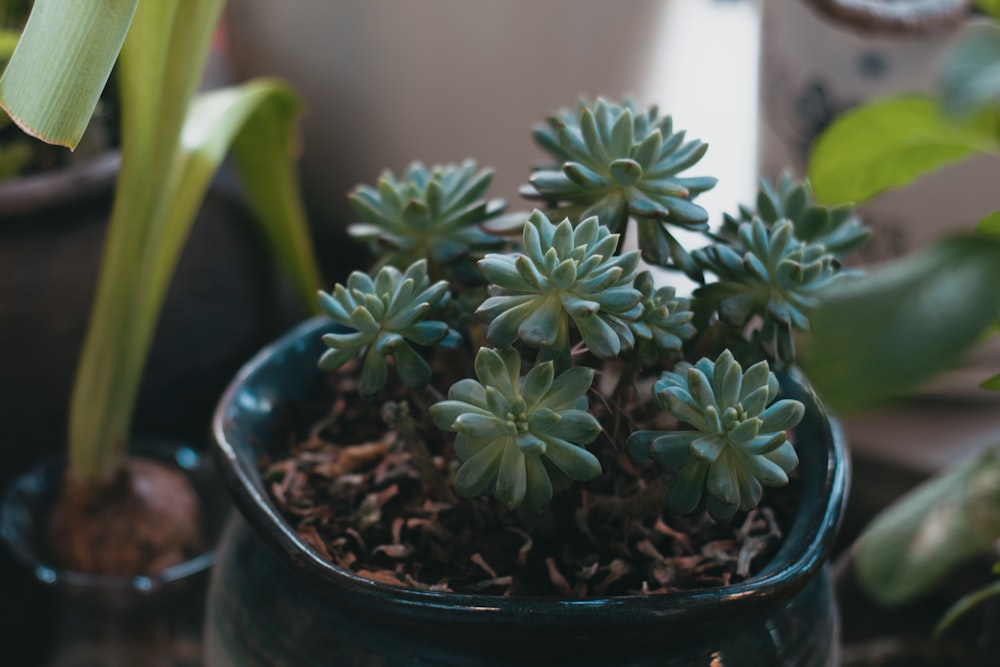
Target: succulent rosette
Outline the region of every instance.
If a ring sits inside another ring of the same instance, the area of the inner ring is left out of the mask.
[[[505,347],[519,340],[531,346],[550,349],[557,358],[567,359],[570,351],[569,321],[573,321],[589,351],[601,358],[612,358],[635,344],[635,337],[629,324],[642,315],[642,294],[632,286],[640,256],[634,251],[616,255],[620,236],[612,233],[593,216],[574,227],[568,219],[555,226],[541,211],[531,213],[523,231],[524,253],[489,254],[478,263],[482,273],[495,287],[495,294],[484,301],[477,311],[478,316],[489,323],[487,335],[494,346]]]
[[[672,286],[656,287],[650,272],[646,271],[638,275],[633,285],[642,293],[642,313],[639,319],[629,324],[637,339],[637,349],[642,365],[647,368],[654,366],[663,356],[681,351],[684,341],[692,338],[696,332],[693,322],[694,314],[690,309],[688,300],[676,297],[676,289]]]
[[[702,268],[715,274],[718,280],[698,288],[693,295],[718,304],[719,315],[730,324],[740,327],[748,324],[755,315],[761,319],[758,339],[768,357],[782,365],[792,363],[795,354],[792,331],[809,331],[808,311],[817,304],[819,292],[847,274],[841,272],[838,259],[821,244],[809,244],[795,238],[792,223],[786,219],[769,228],[760,218],[739,226],[736,242],[732,245],[717,244],[694,251],[693,256]]]
[[[481,230],[479,225],[503,212],[506,204],[501,200],[488,201],[483,198],[492,180],[492,170],[477,171],[475,162],[468,160],[459,165],[449,164],[428,169],[418,162],[413,163],[400,179],[387,169],[380,177],[375,188],[360,184],[350,195],[350,201],[361,221],[349,225],[348,232],[356,239],[373,242],[382,262],[402,268],[425,256],[443,264],[449,264],[476,251],[498,247],[504,240]]]
[[[639,462],[654,460],[677,471],[671,483],[667,502],[671,510],[689,514],[701,505],[703,497],[709,514],[717,520],[727,520],[740,510],[748,510],[759,504],[764,486],[782,486],[788,483],[788,474],[797,466],[798,458],[785,432],[799,423],[805,413],[803,403],[788,399],[775,401],[779,392],[778,381],[764,360],[744,371],[727,349],[714,362],[704,357],[693,366],[683,364],[676,371],[665,372],[655,385],[655,400],[660,407],[688,427],[673,431],[635,431],[625,445],[630,457]]]
[[[574,367],[556,376],[552,361],[538,363],[524,377],[520,377],[521,357],[517,350],[480,348],[475,360],[476,380],[469,378],[455,383],[449,391],[448,399],[435,404],[429,409],[435,424],[443,430],[457,432],[454,448],[462,464],[454,478],[458,494],[469,497],[488,493],[509,508],[523,506],[529,509],[539,509],[548,505],[554,493],[574,481],[587,481],[600,475],[601,467],[597,458],[583,447],[595,439],[601,430],[599,423],[587,410],[588,402],[586,396],[594,376],[592,368]]]
[[[871,230],[862,223],[850,206],[828,207],[815,203],[809,181],[797,181],[786,171],[775,185],[765,178],[761,180],[756,200],[756,210],[740,205],[738,217],[725,214],[720,236],[732,243],[737,240],[740,225],[745,222],[752,222],[755,217],[760,219],[770,228],[786,218],[792,222],[795,237],[804,243],[824,245],[831,254],[842,257],[866,242],[871,237]]]
[[[320,358],[319,367],[324,370],[336,369],[355,356],[364,356],[359,389],[363,396],[372,396],[385,385],[388,373],[388,357],[392,357],[401,380],[407,387],[416,388],[426,386],[431,378],[431,368],[411,344],[455,346],[462,338],[444,322],[429,320],[428,316],[446,304],[449,298],[448,283],[441,281],[431,284],[427,275],[427,262],[422,260],[411,264],[404,273],[392,266],[383,266],[373,278],[359,271],[351,273],[346,284],[337,284],[332,293],[319,292],[320,308],[337,323],[349,331],[324,335],[323,340],[329,348]]]
[[[707,150],[707,145],[697,140],[685,141],[685,132],[674,132],[671,116],[660,116],[656,106],[639,113],[629,102],[621,106],[600,98],[594,105],[582,102],[577,113],[564,112],[549,119],[548,125],[535,131],[535,142],[557,160],[557,164],[537,170],[521,193],[528,198],[542,200],[556,207],[553,213],[579,219],[595,215],[613,232],[623,233],[630,216],[637,221],[639,243],[644,260],[663,266],[673,263],[693,277],[700,278],[697,267],[681,244],[674,237],[668,226],[697,231],[708,230],[708,213],[692,199],[716,184],[717,179],[710,177],[683,177],[681,173],[698,162]]]

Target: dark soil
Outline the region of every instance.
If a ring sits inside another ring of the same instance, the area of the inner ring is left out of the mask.
[[[63,493],[52,512],[49,528],[50,544],[53,558],[59,566],[73,571],[112,576],[152,575],[192,557],[201,551],[203,544],[202,524],[196,492],[183,474],[151,460],[131,459],[121,474],[108,486],[99,489],[84,487],[67,477]]]
[[[717,524],[704,513],[683,517],[662,513],[663,472],[654,467],[636,468],[605,435],[589,447],[601,457],[605,474],[599,479],[556,494],[549,512],[510,511],[490,498],[456,498],[448,481],[458,464],[450,450],[452,436],[428,425],[424,408],[434,399],[401,390],[370,403],[359,399],[348,367],[330,378],[317,400],[295,405],[287,416],[287,428],[269,447],[272,456],[258,463],[275,502],[303,541],[325,560],[373,580],[424,590],[580,598],[677,591],[723,586],[752,577],[772,558],[795,512],[796,485],[767,491],[759,509],[737,515],[730,524]],[[631,420],[603,402],[592,407],[609,434]]]

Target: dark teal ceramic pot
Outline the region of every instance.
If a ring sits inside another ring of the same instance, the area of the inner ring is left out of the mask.
[[[348,665],[370,667],[437,666],[460,667],[587,665],[698,667],[830,667],[836,664],[837,617],[826,563],[847,494],[848,461],[840,431],[807,389],[793,380],[786,381],[786,393],[807,403],[807,415],[796,431],[803,502],[776,558],[753,580],[729,587],[666,595],[617,597],[582,601],[421,592],[375,583],[325,562],[301,542],[270,501],[255,466],[265,444],[276,432],[281,404],[309,395],[322,379],[315,362],[322,350],[321,334],[334,328],[327,320],[312,320],[298,327],[247,364],[227,390],[217,410],[213,426],[217,463],[241,514],[228,525],[211,584],[206,622],[206,661],[214,667]]]

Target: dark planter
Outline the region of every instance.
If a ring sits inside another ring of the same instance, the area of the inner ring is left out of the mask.
[[[14,471],[25,469],[41,453],[64,450],[69,397],[96,286],[118,160],[116,154],[109,154],[58,173],[49,173],[0,184],[0,364],[6,380],[0,386],[0,489]],[[192,229],[165,302],[140,393],[134,422],[137,432],[169,435],[197,444],[203,443],[215,402],[233,373],[248,356],[291,324],[290,318],[277,312],[289,302],[279,296],[275,271],[252,219],[232,189],[219,180],[212,187]]]
[[[214,545],[231,507],[209,460],[191,448],[173,441],[144,439],[131,449],[133,455],[159,462],[182,473],[191,483],[199,499],[205,550],[154,575],[133,577],[103,576],[65,570],[52,565],[45,543],[50,512],[63,480],[65,457],[52,455],[13,479],[0,505],[0,542],[11,562],[7,574],[15,574],[18,585],[4,591],[2,610],[3,630],[12,632],[3,644],[5,664],[27,666],[41,663],[55,667],[75,665],[101,665],[105,667],[140,667],[194,665],[199,658],[200,625],[209,570],[216,559]],[[28,627],[27,621],[45,629],[44,641],[37,637],[39,628]],[[38,607],[39,599],[44,597],[45,615],[32,611]]]
[[[461,667],[505,665],[758,666],[827,667],[836,664],[837,620],[829,577],[824,564],[834,540],[846,493],[848,466],[840,431],[801,384],[789,380],[786,391],[807,403],[807,416],[797,430],[802,500],[799,513],[776,558],[752,581],[725,588],[656,596],[633,596],[577,601],[418,592],[375,583],[325,562],[296,537],[269,499],[255,465],[267,442],[275,436],[284,403],[310,395],[322,378],[315,364],[322,347],[320,334],[333,329],[332,323],[317,319],[305,323],[263,351],[244,367],[222,398],[214,419],[215,455],[223,477],[246,521],[236,519],[226,530],[210,590],[206,624],[206,659],[215,667],[277,665],[443,665]]]

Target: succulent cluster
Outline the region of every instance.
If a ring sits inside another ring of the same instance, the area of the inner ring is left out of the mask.
[[[672,117],[660,115],[655,106],[644,112],[637,112],[631,103],[620,105],[599,98],[593,106],[582,102],[577,113],[564,112],[549,119],[548,126],[535,130],[535,142],[557,161],[555,165],[537,170],[521,193],[527,197],[559,205],[557,215],[565,215],[575,220],[595,215],[614,232],[623,233],[630,217],[636,221],[642,257],[651,263],[662,265],[672,261],[692,277],[700,277],[698,270],[681,244],[674,238],[667,225],[698,231],[708,230],[708,213],[692,201],[698,194],[714,187],[717,180],[711,177],[683,177],[679,174],[699,161],[709,146],[697,140],[685,141],[685,132],[673,132]]]
[[[487,299],[477,310],[477,315],[489,322],[488,337],[495,346],[508,346],[519,340],[528,345],[552,350],[558,358],[567,359],[570,351],[569,319],[573,322],[590,351],[600,358],[609,359],[632,347],[636,339],[629,324],[642,316],[642,295],[633,285],[639,258],[635,251],[616,255],[619,238],[593,216],[581,221],[575,228],[568,218],[556,226],[540,211],[535,210],[525,223],[523,233],[524,253],[490,254],[478,263],[486,279],[498,288],[498,294]]]
[[[330,318],[349,331],[326,334],[323,339],[329,348],[319,360],[319,367],[325,370],[336,369],[355,356],[364,355],[359,389],[364,396],[372,396],[386,384],[388,370],[387,357],[392,356],[401,381],[409,388],[425,387],[431,380],[431,369],[423,357],[410,344],[455,346],[462,338],[444,322],[427,319],[449,300],[449,286],[445,280],[430,284],[425,259],[411,264],[404,274],[392,266],[383,266],[373,278],[362,272],[352,272],[345,286],[339,283],[331,294],[320,292],[319,299],[321,308]]]
[[[761,180],[756,200],[756,210],[740,205],[738,217],[725,214],[719,236],[730,242],[736,242],[741,224],[760,219],[769,229],[784,219],[792,223],[795,237],[806,243],[823,245],[831,253],[840,258],[864,244],[871,237],[871,230],[864,225],[850,206],[825,207],[815,203],[808,182],[795,180],[790,173],[784,172],[776,186],[766,178]]]
[[[732,244],[717,244],[696,250],[693,255],[700,266],[718,276],[718,281],[698,288],[694,295],[718,303],[719,316],[737,328],[746,327],[755,316],[763,323],[755,334],[768,357],[783,364],[790,364],[794,359],[793,331],[808,331],[808,310],[816,305],[819,293],[833,282],[848,275],[839,271],[839,262],[822,244],[804,242],[795,237],[793,222],[783,219],[770,228],[759,218],[739,225],[736,241]]]
[[[454,451],[463,462],[455,477],[455,487],[462,496],[476,496],[489,490],[496,499],[509,507],[523,505],[530,509],[541,509],[549,503],[554,491],[565,487],[572,481],[587,481],[600,475],[601,467],[597,458],[583,447],[597,437],[602,429],[596,418],[588,412],[587,394],[595,373],[591,368],[573,367],[556,376],[553,361],[536,364],[525,376],[521,377],[521,355],[510,347],[497,350],[482,347],[476,355],[475,368],[478,381],[468,378],[451,386],[448,399],[431,406],[431,416],[439,428],[457,432]]]
[[[357,272],[320,300],[324,309],[345,331],[324,338],[330,348],[319,361],[322,368],[336,368],[355,355],[363,356],[361,393],[376,394],[386,382],[390,358],[405,386],[419,390],[439,375],[456,377],[445,399],[428,389],[429,419],[441,430],[455,433],[453,451],[460,463],[452,481],[460,496],[491,495],[506,507],[544,508],[559,489],[603,475],[602,462],[616,459],[587,450],[599,440],[627,439],[617,430],[622,422],[634,430],[624,448],[635,463],[654,462],[673,471],[666,500],[669,509],[687,514],[702,507],[722,521],[759,503],[764,487],[785,484],[798,459],[786,433],[802,419],[804,407],[794,400],[778,400],[779,385],[768,361],[783,366],[794,362],[794,332],[808,330],[809,311],[824,289],[841,277],[840,256],[868,235],[849,209],[826,209],[813,203],[808,187],[785,178],[777,189],[764,182],[755,212],[741,207],[739,217],[728,216],[717,234],[709,231],[707,213],[691,200],[715,184],[715,179],[679,176],[700,159],[707,146],[674,131],[670,117],[600,100],[554,117],[534,137],[558,163],[535,171],[524,193],[546,206],[520,218],[520,239],[501,239],[487,232],[504,206],[484,200],[489,172],[476,173],[473,163],[427,169],[417,164],[400,181],[387,171],[375,188],[360,186],[351,198],[362,221],[350,227],[356,237],[375,242],[382,267],[373,279]],[[672,286],[656,286],[652,272],[639,270],[640,254],[647,262],[693,276],[701,283],[690,299],[679,297]],[[430,281],[427,264],[448,265],[461,257],[476,275],[474,281]],[[466,372],[457,372],[454,354],[439,369],[428,364],[434,346],[458,345],[465,351]],[[672,236],[671,225],[705,233],[707,246],[688,253]],[[630,219],[638,225],[639,250],[623,250],[622,237]],[[652,397],[636,394],[644,379],[655,382]],[[681,425],[665,432],[651,426],[674,418]],[[664,417],[648,417],[654,405]],[[702,357],[692,367],[684,357]]]
[[[704,357],[693,366],[685,364],[663,374],[654,387],[656,401],[661,408],[693,429],[670,431],[635,431],[627,442],[627,452],[636,461],[653,460],[678,471],[668,497],[668,505],[676,512],[689,513],[698,507],[704,493],[707,497],[706,507],[713,519],[726,520],[739,510],[751,509],[759,503],[763,486],[782,486],[788,483],[788,475],[798,464],[797,454],[785,434],[803,418],[804,408],[800,402],[786,399],[775,402],[779,389],[777,378],[762,360],[744,372],[727,349],[715,362]]]
[[[383,172],[375,188],[360,184],[348,197],[361,221],[350,225],[347,230],[354,238],[375,243],[382,262],[403,268],[423,257],[447,265],[475,251],[499,247],[503,240],[481,230],[480,224],[500,214],[506,206],[502,200],[487,201],[483,198],[492,179],[492,171],[486,170],[477,172],[475,163],[470,160],[460,165],[439,166],[429,171],[419,162],[413,163],[400,180],[390,171]]]

